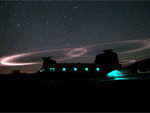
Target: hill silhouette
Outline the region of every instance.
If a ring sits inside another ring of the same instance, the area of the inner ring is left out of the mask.
[[[150,71],[150,58],[146,59],[145,59],[137,62],[128,66],[127,66],[123,68],[134,72],[136,72],[137,70],[146,71]]]

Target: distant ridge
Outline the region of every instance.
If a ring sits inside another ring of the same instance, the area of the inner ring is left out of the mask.
[[[137,69],[148,71],[146,70],[150,70],[150,57],[149,59],[145,59],[137,62],[128,66],[124,67],[124,69],[135,70],[139,70]]]

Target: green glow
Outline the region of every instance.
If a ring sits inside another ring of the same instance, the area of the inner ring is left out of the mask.
[[[139,70],[138,69],[138,73],[143,73],[141,74],[150,73],[150,71],[143,72]]]
[[[114,78],[114,80],[128,80],[130,78]]]
[[[55,68],[50,68],[50,72],[55,72]]]
[[[52,69],[54,68],[50,68],[50,71],[54,70]]]
[[[75,66],[74,71],[77,71],[77,68]]]
[[[40,70],[40,72],[44,72],[45,69],[44,68]]]
[[[143,77],[124,77],[122,78],[114,78],[114,80],[132,80],[145,79],[150,79],[146,77],[145,78]]]
[[[127,71],[125,70],[114,70],[110,72],[107,74],[108,79],[109,78],[122,77],[126,76],[127,75]]]
[[[99,73],[100,69],[99,66],[98,68],[97,66],[96,71],[98,71]]]
[[[53,72],[55,72],[55,68],[53,68]]]
[[[66,68],[62,68],[63,71],[66,71]]]
[[[88,71],[88,68],[86,66],[85,71]]]

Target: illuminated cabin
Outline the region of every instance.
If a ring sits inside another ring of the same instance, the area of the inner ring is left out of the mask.
[[[39,72],[42,73],[107,73],[111,71],[116,69],[120,69],[121,67],[121,66],[118,61],[118,55],[114,52],[111,51],[113,50],[105,50],[103,54],[99,54],[97,55],[94,63],[56,63],[56,61],[51,59],[51,57],[42,58],[44,59],[42,68],[41,68]]]

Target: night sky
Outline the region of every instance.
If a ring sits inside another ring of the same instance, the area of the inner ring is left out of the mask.
[[[95,56],[101,52],[106,49],[112,49],[118,53],[119,58],[119,62],[124,66],[150,57],[150,2],[135,2],[123,1],[125,2],[117,1],[119,2],[109,1],[105,2],[99,1],[35,1],[31,2],[23,1],[19,2],[19,1],[14,2],[8,1],[6,2],[0,2],[0,68],[0,73],[9,73],[13,70],[19,69],[23,72],[29,73],[34,72],[41,68],[42,62],[41,57],[51,56],[58,62],[65,62],[76,63],[81,62],[90,63],[94,62]]]

